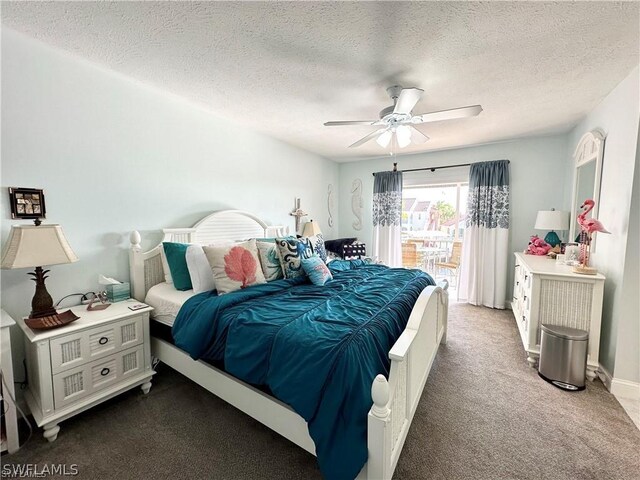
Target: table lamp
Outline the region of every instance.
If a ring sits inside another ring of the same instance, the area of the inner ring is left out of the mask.
[[[320,227],[319,227],[318,223],[317,223],[312,220],[305,224],[303,231],[303,237],[311,237],[321,233]]]
[[[546,243],[554,247],[561,243],[560,239],[554,230],[569,230],[569,212],[559,211],[553,209],[549,211],[538,211],[534,229],[540,230],[549,230],[544,239]]]
[[[29,318],[38,318],[56,314],[52,298],[47,291],[45,284],[46,275],[50,270],[43,270],[42,265],[55,265],[75,262],[79,260],[72,250],[67,241],[60,224],[12,226],[1,262],[1,269],[35,268],[35,272],[29,272],[36,284],[36,291],[31,303],[32,309]]]

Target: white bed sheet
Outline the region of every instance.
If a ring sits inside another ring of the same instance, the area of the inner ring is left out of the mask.
[[[163,282],[152,287],[148,292],[145,299],[145,303],[155,308],[151,315],[153,319],[169,326],[172,326],[181,307],[189,298],[195,295],[194,290],[180,291],[175,289],[174,285]]]

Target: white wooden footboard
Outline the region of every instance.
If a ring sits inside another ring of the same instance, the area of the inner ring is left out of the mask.
[[[439,345],[446,342],[448,302],[448,283],[444,281],[435,286],[428,287],[421,293],[413,309],[405,330],[390,351],[391,367],[388,381],[382,374],[377,376],[372,385],[372,397],[374,404],[368,415],[368,445],[369,455],[368,462],[358,478],[377,479],[390,479],[392,476]]]

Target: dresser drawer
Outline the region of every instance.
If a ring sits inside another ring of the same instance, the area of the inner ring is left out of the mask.
[[[53,382],[55,408],[58,409],[79,400],[100,390],[109,387],[136,375],[142,372],[144,365],[144,347],[142,345],[119,352],[115,354],[52,376]]]
[[[525,295],[529,299],[531,292],[533,279],[531,273],[525,268],[521,268],[520,273],[520,279],[519,279],[521,287],[521,294],[524,299]]]
[[[56,374],[137,345],[143,343],[143,326],[144,316],[137,315],[119,321],[98,326],[94,328],[90,328],[68,335],[52,339],[50,343],[51,354],[52,372]]]

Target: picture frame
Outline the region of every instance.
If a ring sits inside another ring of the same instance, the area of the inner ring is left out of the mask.
[[[12,219],[35,219],[46,218],[46,211],[44,190],[40,189],[17,187],[9,187],[10,206]]]

